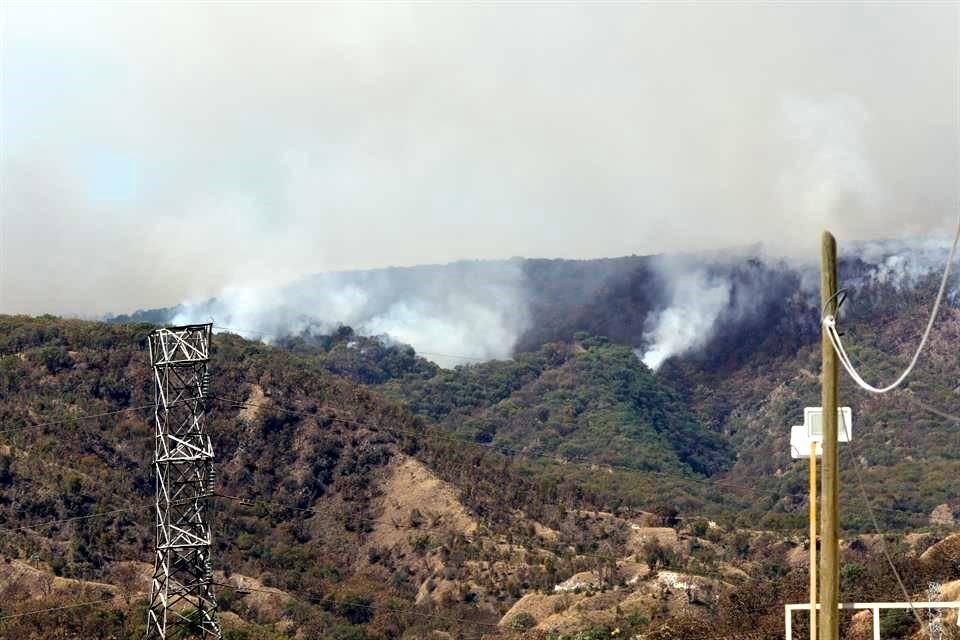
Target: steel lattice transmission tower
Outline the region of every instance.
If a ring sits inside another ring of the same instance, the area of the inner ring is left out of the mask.
[[[147,639],[199,638],[219,640],[222,636],[217,617],[217,604],[213,591],[213,579],[210,558],[211,539],[208,505],[213,489],[213,452],[211,440],[204,427],[204,417],[209,378],[207,370],[212,329],[211,323],[158,329],[149,334],[149,346],[155,381],[156,550],[146,634]]]

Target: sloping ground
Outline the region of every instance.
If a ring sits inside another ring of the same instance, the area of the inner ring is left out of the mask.
[[[216,500],[217,566],[227,580],[246,575],[259,590],[243,597],[222,592],[226,620],[255,632],[307,637],[363,633],[369,638],[422,637],[439,628],[472,638],[499,622],[524,595],[577,596],[577,601],[552,614],[562,629],[614,624],[639,632],[677,617],[701,620],[700,611],[712,605],[687,602],[686,584],[698,579],[737,581],[746,592],[752,584],[741,571],[762,577],[767,592],[749,591],[749,597],[771,609],[794,592],[791,574],[784,575],[788,552],[798,545],[750,520],[750,531],[705,526],[696,534],[697,516],[680,528],[648,528],[649,516],[612,502],[603,504],[570,465],[555,465],[561,480],[542,484],[534,470],[428,430],[421,420],[365,388],[331,377],[307,354],[295,355],[230,336],[216,337],[213,379],[218,395],[239,399],[247,404],[211,403],[208,417],[220,462],[219,489],[229,497]],[[22,562],[33,556],[66,579],[100,581],[138,598],[150,555],[151,454],[151,377],[136,345],[149,327],[0,317],[0,352],[14,354],[0,357],[0,421],[5,429],[30,428],[4,434],[0,462],[0,526],[9,528],[61,518],[94,517],[16,533],[0,531],[0,551]],[[50,629],[64,628],[63,638],[116,637],[122,613],[130,630],[143,618],[132,603],[93,609],[72,628],[66,616],[27,618],[2,630],[23,639],[46,638]],[[641,378],[636,388],[605,385],[584,406],[592,411],[631,403],[634,389],[650,390]],[[868,544],[850,558],[864,567],[876,596],[895,594]],[[665,492],[637,482],[638,476],[584,472],[636,492],[642,504],[663,499]],[[933,563],[929,567],[908,565],[910,579],[956,579],[948,565]],[[563,403],[576,401],[575,376],[553,375],[543,392],[560,391]],[[51,427],[32,428],[37,422],[124,410],[142,405],[149,408]],[[603,342],[584,346],[576,357],[620,362],[619,347],[605,354]],[[517,415],[539,420],[538,409],[563,417],[551,406],[524,405]],[[575,575],[589,581],[578,593],[553,590]],[[43,601],[60,606],[68,596],[53,593]],[[572,365],[565,373],[603,379]],[[719,613],[738,608],[732,601],[720,601]],[[102,517],[98,513],[128,508],[135,510]],[[656,577],[646,569],[656,563]]]
[[[257,384],[251,384],[249,395],[243,401],[250,404],[240,407],[237,417],[242,421],[248,423],[253,423],[260,415],[266,400],[266,396],[261,386]]]
[[[146,599],[153,567],[145,563],[123,562],[113,563],[104,569],[105,581],[85,580],[57,576],[50,567],[36,561],[30,562],[4,557],[0,561],[0,600],[0,612],[12,614],[40,610],[61,602],[69,609],[70,603],[96,601],[104,608],[128,610],[133,602]],[[221,572],[215,572],[215,581],[246,589],[240,596],[246,618],[275,623],[282,627],[291,625],[286,605],[293,600],[292,596],[278,589],[267,587],[255,578],[234,573],[228,578]],[[230,611],[221,611],[222,623],[229,629],[257,627]],[[220,587],[216,589],[221,598],[231,598],[237,592],[233,589]],[[3,626],[0,622],[0,637],[10,637],[3,635]],[[99,637],[91,633],[86,637]]]
[[[112,583],[67,578],[55,575],[50,567],[38,561],[30,562],[3,556],[0,560],[0,594],[3,598],[4,606],[8,606],[11,602],[21,602],[29,599],[40,600],[44,598],[78,594],[90,597],[106,598],[112,595],[121,596],[120,589]]]
[[[722,595],[730,592],[734,586],[713,579],[672,571],[651,572],[647,566],[623,560],[617,563],[620,576],[620,584],[609,585],[594,572],[582,572],[557,585],[552,593],[531,593],[518,600],[501,619],[500,624],[506,628],[527,627],[547,632],[567,634],[603,626],[612,628],[625,619],[632,620],[637,624],[658,617],[684,616],[708,619],[713,615]]]
[[[584,543],[599,525],[575,523],[572,509],[585,503],[518,475],[520,471],[498,456],[481,454],[446,437],[433,438],[419,418],[357,385],[330,377],[314,359],[229,336],[216,336],[211,369],[214,396],[206,415],[219,460],[215,518],[215,567],[231,582],[244,575],[257,590],[241,597],[227,588],[220,592],[226,621],[236,625],[271,625],[285,634],[321,637],[335,627],[382,638],[428,625],[478,632],[496,621],[526,590],[550,586],[574,573],[586,561],[575,556],[560,559],[553,551]],[[22,562],[33,555],[65,579],[98,579],[132,598],[118,609],[136,629],[148,580],[152,541],[149,508],[152,503],[152,377],[138,346],[151,327],[0,316],[0,352],[13,354],[0,357],[0,420],[6,430],[0,462],[0,526],[8,528],[68,518],[82,519],[17,532],[0,531],[0,551]],[[63,617],[26,617],[15,628],[22,638],[43,638],[48,626],[65,625]],[[94,638],[115,633],[115,626],[84,624],[64,629],[64,638]],[[99,418],[34,429],[34,423],[102,414]],[[45,599],[59,606],[69,596],[50,593]],[[399,617],[389,611],[397,606],[417,612]],[[111,608],[89,608],[91,619]],[[458,621],[478,619],[476,627]]]
[[[960,533],[956,533],[948,536],[924,550],[919,558],[921,562],[934,566],[938,565],[951,564],[960,568]]]
[[[284,600],[254,591],[242,598],[223,590],[223,607],[251,623],[293,625],[284,632],[321,635],[338,626],[380,632],[397,621],[385,610],[363,608],[365,602],[395,601],[413,607],[418,585],[407,585],[389,573],[373,582],[354,566],[386,493],[391,497],[386,518],[419,504],[424,514],[443,514],[439,523],[451,532],[472,531],[478,526],[455,499],[455,488],[437,479],[422,462],[400,453],[404,446],[424,457],[437,457],[419,419],[354,384],[332,378],[313,360],[230,336],[216,336],[211,367],[213,394],[230,400],[209,403],[206,419],[219,459],[218,492],[230,497],[215,501],[215,566],[233,579],[245,575],[252,585],[296,598],[297,615],[292,617]],[[41,585],[31,584],[45,600],[60,606],[73,592],[59,588],[70,580],[101,581],[133,598],[130,606],[141,606],[151,568],[134,562],[151,558],[152,426],[147,413],[152,405],[152,378],[139,346],[151,327],[0,316],[0,402],[0,422],[6,430],[0,455],[0,552],[20,563],[32,557],[48,572],[25,571],[21,582],[55,574],[45,596]],[[12,628],[23,638],[44,637],[43,619],[30,617]],[[63,637],[93,638],[116,631],[108,625],[94,633],[86,626],[68,629]],[[32,424],[93,415],[103,417],[34,429]],[[62,524],[11,532],[4,529],[76,517]],[[394,567],[397,574],[416,572],[413,558]],[[474,478],[485,473],[483,462],[469,469]],[[402,621],[404,629],[422,622],[413,616]],[[396,469],[402,470],[384,485],[380,480]],[[140,614],[131,617],[132,624],[142,626]],[[359,599],[354,609],[340,603]],[[13,574],[0,569],[0,579]],[[56,616],[47,623],[63,624]]]
[[[407,456],[399,455],[390,463],[388,480],[383,485],[380,512],[374,519],[373,528],[368,537],[367,545],[393,547],[409,539],[412,530],[469,535],[477,531],[478,525],[459,500],[456,489],[436,476],[420,462]]]

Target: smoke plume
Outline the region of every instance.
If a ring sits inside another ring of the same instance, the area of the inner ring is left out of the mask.
[[[712,336],[717,318],[728,307],[731,297],[731,283],[725,279],[712,277],[702,268],[689,269],[662,269],[661,272],[669,271],[668,284],[670,291],[670,306],[656,313],[648,319],[652,328],[643,335],[644,341],[652,346],[638,356],[647,366],[655,370],[669,357],[682,354],[705,345]]]
[[[280,287],[233,287],[225,289],[213,300],[180,305],[171,321],[177,323],[214,321],[222,329],[268,340],[307,332],[328,333],[341,325],[349,325],[360,333],[407,344],[444,367],[472,361],[511,357],[516,340],[529,325],[524,276],[520,261],[463,262],[440,266],[320,274]]]

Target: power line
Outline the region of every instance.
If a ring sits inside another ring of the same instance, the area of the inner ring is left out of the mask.
[[[430,355],[463,360],[467,361],[488,362],[496,359],[485,357],[461,355],[414,350],[415,354]],[[245,329],[214,324],[215,328],[224,330],[238,334],[246,334],[260,336],[266,336],[281,337],[279,334],[261,330]],[[960,422],[960,416],[944,412],[929,405],[917,401],[916,403],[924,409],[941,417],[954,421]],[[953,260],[948,260],[945,279],[948,275]],[[955,238],[953,250],[955,251],[957,242]],[[842,293],[845,299],[845,289],[837,293]],[[958,227],[958,234],[960,234],[960,227]],[[936,316],[936,310],[932,315]],[[922,349],[922,345],[918,352]]]
[[[906,395],[909,401],[924,410],[947,420],[960,423],[960,416],[943,411],[924,402],[914,396],[912,393]]]
[[[154,404],[137,406],[95,414],[86,415],[43,422],[19,427],[0,430],[0,435],[8,433],[63,424],[89,420],[135,411],[153,408]]]
[[[755,493],[762,493],[779,497],[788,497],[802,494],[785,494],[777,491],[757,489],[751,486],[739,485],[725,479],[701,479],[680,474],[653,470],[647,470],[609,463],[600,463],[592,461],[585,457],[562,459],[556,459],[544,454],[533,454],[501,444],[493,444],[473,443],[450,434],[447,439],[457,442],[481,447],[515,457],[538,458],[557,464],[565,464],[582,462],[594,466],[639,474],[656,475],[694,483],[704,484],[714,488],[718,485],[738,488]],[[93,419],[150,408],[154,405],[141,405],[102,413],[48,421],[0,431],[0,435],[8,433]],[[281,411],[307,417],[315,417],[310,414],[290,410],[279,407],[255,404],[222,396],[217,398],[237,405],[259,408],[275,408]],[[960,422],[960,416],[953,415],[931,406],[909,395],[909,401],[928,411],[946,419]],[[355,421],[334,417],[333,421],[374,429],[380,429],[416,435],[429,435],[425,433],[399,430],[395,428],[375,427]],[[914,514],[909,511],[878,507],[876,509]],[[433,432],[433,436],[442,438],[446,435]],[[186,399],[182,402],[189,402],[194,399]]]
[[[406,615],[445,622],[482,626],[493,629],[500,629],[502,625],[463,617],[427,613],[408,607],[396,607],[388,605],[379,606],[360,602],[350,602],[345,606],[383,613]],[[99,600],[88,601],[24,612],[16,614],[0,615],[0,623],[10,620],[59,611],[111,603],[117,600],[116,596]],[[283,591],[275,590],[217,582],[212,585],[234,591],[241,595],[247,592],[254,592],[285,597],[314,604],[322,604],[324,599],[299,596],[295,596]],[[711,636],[688,637],[687,640],[732,640],[756,638],[754,634],[722,634]],[[768,610],[765,607],[757,610]],[[739,609],[744,612],[748,609]],[[363,596],[368,594],[359,594]]]
[[[77,521],[104,517],[121,513],[145,510],[152,507],[152,505],[146,505],[138,507],[129,507],[93,513],[81,516],[77,516],[54,520],[49,520],[13,528],[0,527],[0,532],[16,532],[40,528]]]
[[[545,455],[538,455],[532,456],[528,453],[500,445],[483,445],[479,443],[471,443],[461,438],[452,438],[459,442],[479,445],[517,457],[538,457],[562,464],[579,460],[597,466],[637,473],[644,473],[650,475],[663,475],[677,479],[683,479],[693,482],[698,482],[714,487],[718,485],[737,487],[739,486],[724,480],[701,480],[677,474],[670,474],[665,472],[649,471],[613,464],[596,463],[585,458],[573,458],[566,460],[555,460]],[[923,339],[925,341],[935,318],[945,287],[960,236],[960,220],[958,220],[958,230],[947,263],[935,307]],[[960,422],[960,417],[944,412],[918,400],[910,399],[920,407],[941,417]],[[882,507],[877,507],[878,510],[907,513],[912,515],[923,516],[919,513]],[[784,494],[774,491],[761,491],[760,492],[779,497],[785,497],[798,494]],[[449,357],[467,359],[476,359],[469,356],[457,356],[449,354],[431,354]],[[759,492],[755,488],[739,485],[740,488],[754,492]],[[922,342],[912,363],[911,368],[922,350]],[[367,428],[375,428],[354,421],[353,424]],[[228,328],[215,324],[219,328],[237,331],[249,331]],[[352,422],[341,419],[332,418],[348,425]],[[224,398],[232,403],[237,401]],[[243,406],[250,406],[248,402]],[[299,412],[290,412],[305,415]],[[284,409],[280,411],[289,411]]]
[[[287,510],[314,513],[320,513],[322,510],[303,507],[298,507],[276,501],[259,498],[251,498],[221,494],[214,494],[213,497],[238,501],[244,504],[264,504],[275,505]],[[15,529],[7,529],[8,532],[60,522],[65,522],[90,517],[99,517],[124,512],[138,510],[135,508],[127,508],[56,521],[48,521]],[[7,617],[11,618],[37,614],[61,609],[95,605],[113,600],[112,598],[104,601],[96,601],[34,611]],[[524,551],[537,551],[520,544],[515,544],[489,536],[473,534],[477,537],[498,544],[505,544],[511,547],[515,546]],[[595,554],[587,552],[574,552],[574,557],[586,557],[615,562],[620,558],[614,556]],[[452,618],[419,612],[412,612],[413,614],[452,621],[469,621],[464,619]],[[256,591],[258,589],[226,584],[219,584],[223,586],[244,591]],[[297,597],[285,592],[262,590],[267,593],[289,597]],[[738,611],[754,611],[767,610],[767,607],[760,607],[745,609],[739,606]],[[420,528],[410,525],[405,526],[393,525],[397,528],[411,530],[416,530]],[[361,595],[367,596],[376,595],[377,591]],[[756,581],[757,579],[746,575],[747,580]],[[467,535],[463,537],[470,541]],[[714,575],[713,579],[717,579]]]
[[[0,533],[15,533],[83,520],[96,519],[118,514],[147,510],[151,505],[125,507],[83,515],[42,521],[15,527],[0,527]],[[216,493],[212,496],[242,503],[258,503],[274,505],[289,510],[313,513],[321,513],[321,510],[307,507],[298,507],[277,501],[260,498],[238,496]],[[877,507],[872,509],[883,510],[918,517],[922,517],[922,514],[901,509]],[[610,556],[602,556],[584,552],[574,554],[580,556],[595,557],[606,560],[615,559]],[[511,544],[488,536],[483,536],[484,538],[504,544]],[[417,528],[415,527],[402,527],[398,525],[393,525],[398,528]]]
[[[0,431],[0,434],[34,428],[98,418],[148,408],[153,405],[145,405],[137,407],[129,407],[124,409],[85,416],[81,416],[73,418],[53,421]],[[872,506],[866,493],[863,481],[858,468],[856,470],[858,477],[859,486],[875,529],[880,536],[883,547],[884,554],[894,573],[901,588],[909,602],[909,594],[907,594],[903,583],[886,549],[883,537],[879,530]],[[57,521],[48,521],[34,525],[30,525],[13,529],[0,529],[7,531],[17,531],[26,529],[46,526],[59,522],[67,522],[91,518],[102,517],[113,514],[136,510],[133,508],[127,509],[118,509],[106,512],[101,512],[84,516],[78,516]],[[113,598],[105,600],[55,607],[14,615],[0,617],[0,621],[13,618],[30,615],[34,615],[47,612],[84,606],[89,606],[106,602],[111,602]],[[940,303],[939,296],[935,306],[933,315],[918,349],[910,366],[899,381],[893,385],[894,387],[902,382],[910,372],[915,364],[927,338],[938,307]],[[677,479],[683,479],[692,482],[703,482],[708,483],[713,487],[725,481],[719,481],[699,480],[694,478],[690,478],[677,474],[668,474],[664,472],[648,471],[652,475],[665,475]],[[456,622],[469,622],[475,624],[483,624],[494,627],[498,626],[471,620],[459,618],[448,618],[441,616],[426,614],[412,610],[408,611],[413,615],[419,615]],[[397,430],[382,426],[374,427],[355,421],[335,417],[331,419],[347,424],[352,424],[373,429],[382,429],[388,431]],[[600,466],[612,468],[618,468],[635,473],[645,473],[641,470],[629,467],[619,467],[616,465],[611,465],[601,464]],[[284,508],[293,509],[300,511],[316,513],[319,510],[294,507],[283,504]],[[577,555],[582,556],[595,557],[607,560],[615,560],[615,558],[608,556],[601,556],[593,554],[582,553]],[[279,410],[307,417],[316,417],[311,414],[301,412],[297,412],[277,407]],[[250,403],[233,401],[229,399],[225,399],[232,402],[238,406],[254,406],[258,407],[263,406]],[[424,432],[408,431],[406,433],[412,433],[418,436],[437,436],[438,434],[429,434]],[[949,273],[950,262],[948,262],[947,269],[944,275],[944,283]],[[458,438],[452,437],[451,439],[461,443],[472,444]],[[235,496],[220,496],[225,498],[243,500]],[[270,502],[274,504],[281,504],[271,501],[255,500],[258,502]],[[773,492],[767,491],[772,495],[782,495],[778,492]],[[483,447],[487,448],[480,443],[471,443]],[[458,357],[442,354],[436,354],[448,357]],[[945,413],[945,417],[956,418]],[[913,513],[900,510],[894,510],[906,513]],[[958,237],[960,237],[960,228],[958,228]],[[522,455],[530,455],[520,452],[518,452]],[[231,587],[231,585],[220,585],[222,586]],[[954,243],[954,250],[956,247],[956,240]],[[728,486],[737,486],[730,483]],[[941,286],[941,295],[943,290],[943,286]],[[882,393],[884,390],[874,392]],[[537,456],[540,457],[547,458],[547,456]],[[259,590],[257,589],[245,589],[248,590]],[[843,428],[847,429],[845,423]],[[913,614],[917,615],[915,609]],[[950,254],[953,255],[953,249]]]
[[[298,507],[277,501],[260,498],[248,498],[218,493],[213,496],[239,502],[243,505],[252,505],[256,504],[273,505],[285,510],[322,514],[323,510],[303,507]],[[523,550],[536,551],[547,551],[553,555],[559,555],[545,548],[530,547],[517,543],[513,543],[493,536],[475,533],[471,534],[452,531],[444,532],[463,536],[469,542],[474,542],[468,538],[472,538],[512,547],[516,546]],[[608,561],[616,561],[626,556],[618,557],[610,555],[603,555],[587,552],[581,552],[573,551],[573,557],[586,557]],[[391,526],[395,529],[427,532],[430,530],[414,524],[402,525],[398,523],[392,523]]]
[[[647,470],[610,463],[596,463],[584,457],[557,459],[545,454],[533,454],[504,445],[476,443],[458,437],[453,434],[419,432],[411,430],[404,430],[393,427],[375,426],[348,419],[328,416],[328,419],[346,424],[374,430],[384,430],[396,433],[421,437],[433,437],[484,449],[510,457],[523,458],[530,460],[540,459],[555,464],[572,464],[582,467],[588,466],[645,475],[651,475],[703,485],[713,488],[732,487],[755,494],[760,494],[783,498],[803,495],[772,490],[765,490],[750,486],[735,483],[729,480],[698,478],[675,473],[653,470]],[[39,423],[0,431],[1,434],[116,415],[123,413],[150,408],[154,405],[142,405],[113,411]],[[258,404],[222,396],[209,396],[208,398],[221,400],[236,405],[256,408],[273,409],[303,417],[316,417],[315,415],[272,405]],[[924,404],[916,400],[924,409],[946,418],[960,421],[960,417],[954,416]],[[918,512],[885,507],[874,507],[879,510],[903,513],[920,516]],[[186,399],[181,402],[189,402],[193,399]]]
[[[37,423],[24,426],[0,430],[0,435],[8,433],[45,427],[96,419],[131,412],[147,409],[156,408],[153,404],[128,407],[96,414],[91,414],[69,418],[45,421],[41,423]],[[172,407],[182,404],[187,404],[201,400],[207,397],[190,397],[188,398],[181,398],[170,403],[166,406]]]
[[[85,515],[53,520],[49,520],[13,528],[0,527],[0,532],[7,532],[12,533],[40,528],[82,520],[93,519],[123,513],[140,511],[148,509],[152,505],[145,505],[138,507],[127,507]],[[258,504],[275,506],[285,510],[316,514],[322,514],[324,510],[307,507],[299,507],[275,500],[271,500],[260,497],[250,497],[238,496],[220,493],[213,493],[211,497],[224,499],[241,503],[246,506]],[[480,534],[461,534],[466,537],[470,536],[499,544],[505,544],[509,546],[516,546],[526,550],[529,548],[522,544],[514,543],[491,536]],[[614,556],[575,551],[573,555],[577,557],[588,557],[615,562],[618,558]],[[416,525],[402,525],[395,523],[391,525],[396,529],[427,531]],[[447,533],[459,533],[451,531]]]
[[[58,519],[47,520],[12,528],[0,527],[0,533],[5,532],[10,533],[42,528],[59,524],[63,524],[76,521],[101,518],[122,513],[142,511],[153,508],[153,505],[138,505],[97,512],[80,516],[75,516]],[[178,504],[183,501],[177,501]]]
[[[913,370],[926,344],[938,313],[945,291],[960,238],[960,217],[958,217],[957,230],[945,266],[936,298],[928,321],[918,346],[908,366],[895,381],[884,387],[876,387],[866,382],[856,370],[844,348],[840,335],[837,329],[837,318],[833,315],[825,315],[822,319],[822,324],[843,367],[855,382],[864,390],[876,394],[884,394],[894,389],[907,379]]]
[[[92,606],[113,602],[116,596],[100,600],[90,601],[30,611],[16,614],[4,615],[0,615],[0,622],[2,622],[13,619],[25,617],[58,611],[83,607]]]
[[[410,608],[388,608],[354,602],[350,602],[348,606],[367,609],[373,611],[385,611],[389,613],[404,613],[430,619],[435,619],[450,622],[466,623],[494,628],[499,628],[498,624],[457,617],[445,616],[420,612]],[[228,588],[238,591],[260,592],[275,595],[284,595],[316,604],[324,601],[318,598],[301,597],[297,598],[286,593],[253,587],[236,586],[228,583],[215,583],[215,586]]]

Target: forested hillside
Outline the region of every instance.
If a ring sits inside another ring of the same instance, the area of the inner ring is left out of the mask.
[[[790,522],[756,519],[756,508],[777,515],[785,504],[743,485],[725,485],[726,435],[706,431],[682,397],[642,367],[630,350],[585,334],[569,345],[553,344],[517,360],[438,371],[401,347],[379,347],[344,330],[336,336],[289,344],[289,350],[225,335],[214,338],[212,397],[208,417],[217,452],[218,486],[214,500],[215,576],[227,639],[432,637],[438,631],[458,637],[571,637],[614,638],[623,633],[645,633],[655,640],[749,625],[772,639],[780,634],[777,602],[804,599],[804,574],[786,570],[803,562],[802,534],[789,531]],[[142,633],[152,545],[151,381],[143,340],[152,327],[4,316],[0,321],[0,596],[0,638],[138,638]],[[927,580],[957,580],[957,539],[941,524],[899,540],[893,552],[910,589],[922,589]],[[868,535],[846,547],[847,578],[863,598],[894,598],[898,588]],[[623,467],[576,462],[570,450],[549,445],[529,424],[567,428],[590,456],[603,458],[605,432],[651,461],[652,469],[625,458]],[[461,385],[477,390],[468,402],[443,404]],[[380,396],[402,394],[406,393],[423,417]],[[677,444],[710,437],[717,439],[707,450]],[[524,452],[497,445],[502,430]],[[368,379],[367,389],[328,370]],[[490,441],[477,437],[492,420],[497,426]],[[565,411],[581,401],[584,419]],[[710,464],[711,478],[695,472]],[[459,414],[466,431],[453,429]]]
[[[434,437],[421,419],[349,382],[329,376],[315,359],[234,337],[220,335],[215,341],[211,368],[214,398],[207,417],[218,457],[217,556],[224,580],[269,590],[276,602],[259,602],[257,594],[239,600],[234,590],[224,589],[221,603],[249,623],[286,620],[285,626],[307,636],[359,637],[450,625],[431,613],[440,610],[453,617],[465,600],[418,597],[418,589],[432,576],[464,561],[466,556],[483,558],[482,543],[463,536],[490,531],[493,552],[500,537],[528,531],[528,519],[514,517],[516,508],[559,528],[567,517],[558,505],[587,506],[586,499],[562,488],[524,480],[507,460],[474,453],[444,436]],[[67,580],[80,580],[79,593],[112,594],[120,587],[139,594],[148,585],[152,542],[152,386],[144,341],[150,326],[4,317],[0,321],[0,420],[3,426],[0,453],[0,550],[5,558],[29,561],[4,569],[0,587],[14,598],[3,605],[4,613],[31,608],[16,604],[46,589],[44,602],[69,601]],[[404,508],[384,503],[390,491],[401,497],[405,489],[391,487],[401,469],[436,487],[460,487],[443,506],[430,494]],[[494,589],[462,614],[495,628],[505,595]],[[122,615],[125,627],[135,631],[143,623],[142,600]],[[17,581],[45,567],[53,582],[26,588]],[[579,566],[574,556],[552,565],[552,575],[570,573]],[[97,624],[86,614],[67,628],[88,634]],[[528,581],[543,580],[544,567],[531,560]],[[49,637],[39,626],[32,637]],[[410,615],[390,613],[406,606]]]
[[[698,474],[755,487],[763,496],[738,495],[745,505],[711,511],[715,503],[679,481],[669,488],[677,505],[748,523],[762,518],[766,526],[799,527],[804,519],[805,466],[789,457],[789,428],[802,420],[803,407],[819,405],[819,339],[816,296],[800,273],[756,261],[713,267],[734,279],[736,290],[703,346],[667,359],[654,375],[629,350],[645,340],[641,318],[648,318],[661,281],[642,257],[608,261],[528,261],[526,269],[544,281],[535,298],[544,310],[536,316],[566,323],[549,330],[550,340],[529,351],[518,349],[513,358],[438,369],[402,346],[356,335],[345,327],[332,336],[303,335],[279,340],[278,344],[314,354],[332,371],[371,386],[460,437],[551,468],[552,462],[579,461],[636,469]],[[841,449],[847,465],[856,463],[879,508],[878,517],[885,527],[904,528],[925,524],[936,507],[960,512],[960,445],[954,435],[960,410],[957,375],[960,364],[959,298],[954,292],[941,312],[928,350],[911,380],[894,394],[880,398],[863,394],[843,377],[841,401],[854,407],[854,443]],[[878,277],[877,265],[853,258],[842,264],[841,282],[850,286],[842,320],[854,356],[868,379],[891,379],[911,355],[937,284],[936,274],[919,271],[909,278]],[[871,526],[858,486],[844,482],[846,525],[856,531]],[[606,487],[615,498],[638,504],[631,482]],[[590,328],[608,330],[617,338],[588,334]],[[591,477],[584,481],[601,490],[604,484]],[[633,317],[633,330],[623,323]],[[751,303],[743,308],[737,296]],[[571,293],[563,302],[563,287]],[[532,339],[529,331],[519,344]]]
[[[776,603],[804,598],[801,572],[806,521],[806,464],[790,460],[789,429],[819,397],[816,303],[795,274],[754,262],[721,271],[738,283],[703,344],[666,359],[655,372],[640,360],[652,318],[668,304],[644,258],[605,262],[603,272],[565,261],[529,263],[547,281],[538,298],[544,325],[527,330],[512,357],[441,368],[406,344],[343,326],[325,333],[317,327],[262,343],[223,330],[214,337],[208,424],[217,452],[216,573],[227,638],[427,638],[436,630],[462,637],[589,633],[600,639],[634,631],[659,640],[681,628],[694,635],[705,624],[755,627],[772,639],[782,632]],[[142,632],[152,546],[152,386],[144,339],[154,325],[0,316],[0,596],[0,638],[135,638]],[[953,415],[960,414],[960,309],[953,295],[939,318],[920,366],[905,388],[881,398],[863,396],[844,379],[840,398],[854,409],[854,443],[842,446],[841,504],[850,586],[872,585],[862,598],[901,598],[878,552],[864,491],[912,590],[929,580],[957,580],[956,518],[960,509],[960,452]],[[841,323],[853,356],[868,379],[888,379],[897,372],[913,348],[936,283],[928,274],[906,284],[869,277],[871,266],[853,262],[843,268],[853,288]],[[762,575],[765,587],[750,598],[770,605],[755,611],[734,597]],[[89,601],[76,616],[60,612],[3,619],[24,612],[74,603]],[[563,301],[564,286],[580,291],[578,299]],[[687,592],[670,587],[680,575]]]

